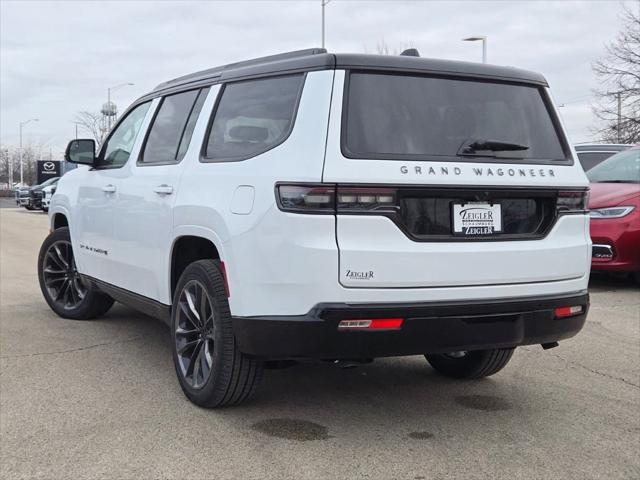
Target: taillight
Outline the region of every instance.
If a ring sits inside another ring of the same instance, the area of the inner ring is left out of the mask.
[[[343,187],[339,186],[337,189],[337,196],[336,207],[338,213],[344,213],[370,211],[395,211],[397,208],[397,193],[395,189],[389,188],[363,187]]]
[[[333,185],[327,186],[323,185],[281,184],[276,187],[278,204],[279,208],[284,211],[300,213],[351,213],[379,211],[397,211],[397,189],[390,188],[337,186]]]
[[[304,213],[334,213],[335,209],[335,186],[299,185],[277,185],[277,198],[280,209],[284,211]]]
[[[559,191],[556,205],[558,213],[583,213],[587,210],[589,191]]]

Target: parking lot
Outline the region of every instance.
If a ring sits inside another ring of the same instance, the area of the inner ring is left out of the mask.
[[[490,379],[462,383],[436,376],[422,357],[383,359],[361,368],[343,370],[326,363],[311,363],[287,369],[267,371],[259,391],[250,404],[211,412],[192,405],[182,394],[172,366],[169,330],[161,323],[118,304],[102,319],[85,322],[64,320],[53,315],[42,298],[37,284],[36,261],[39,245],[47,233],[47,216],[41,213],[6,207],[0,210],[1,279],[0,306],[0,396],[1,478],[242,478],[246,479],[325,478],[425,479],[430,478],[640,478],[640,289],[627,281],[604,278],[592,279],[592,308],[583,333],[548,352],[535,345],[519,349],[506,369]]]

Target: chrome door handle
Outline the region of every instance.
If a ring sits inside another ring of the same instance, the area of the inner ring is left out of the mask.
[[[116,187],[112,184],[109,184],[102,187],[102,191],[106,193],[113,193],[116,191]]]
[[[161,185],[156,186],[153,191],[158,194],[161,195],[169,195],[173,193],[173,187],[169,185],[165,184],[161,184]]]

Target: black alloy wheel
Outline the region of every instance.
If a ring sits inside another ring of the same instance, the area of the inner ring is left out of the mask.
[[[87,289],[83,284],[81,277],[77,270],[72,248],[69,240],[58,240],[49,246],[45,254],[42,269],[44,283],[51,299],[61,308],[67,310],[71,310],[77,308],[83,301],[87,293]]]
[[[45,239],[41,247],[38,258],[38,275],[41,291],[49,307],[58,315],[64,318],[79,320],[87,320],[103,315],[110,309],[114,302],[112,298],[84,279],[78,271],[72,245],[68,227],[61,227],[51,232]]]
[[[261,379],[263,370],[263,361],[244,355],[238,347],[233,330],[232,320],[222,268],[219,261],[206,259],[196,261],[188,265],[179,277],[173,296],[171,319],[173,344],[173,359],[179,383],[187,398],[197,405],[207,408],[216,408],[239,404],[250,398],[255,391]]]
[[[197,280],[191,280],[184,285],[180,295],[178,304],[175,334],[174,338],[178,361],[182,373],[189,386],[195,389],[200,389],[206,384],[212,372],[214,345],[214,313],[211,300],[204,286]]]

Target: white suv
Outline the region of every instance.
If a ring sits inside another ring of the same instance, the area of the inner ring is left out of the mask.
[[[506,366],[516,346],[534,344],[549,348],[578,332],[584,324],[588,307],[587,287],[591,257],[587,206],[588,182],[563,131],[543,76],[512,68],[402,56],[330,54],[323,50],[308,50],[273,56],[199,72],[166,82],[135,102],[121,118],[96,155],[93,140],[72,140],[65,159],[91,167],[72,170],[60,180],[49,211],[52,232],[42,246],[38,264],[41,289],[51,309],[64,318],[87,319],[104,314],[116,300],[163,319],[171,326],[174,361],[180,384],[188,398],[200,406],[213,407],[239,403],[253,393],[266,361],[307,358],[366,361],[376,357],[423,354],[439,373],[463,379],[489,376]]]

